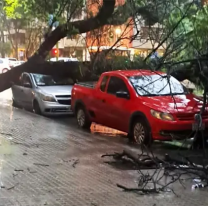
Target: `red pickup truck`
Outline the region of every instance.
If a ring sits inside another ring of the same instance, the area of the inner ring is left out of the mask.
[[[203,102],[193,94],[189,93],[187,89],[177,80],[171,76],[167,79],[167,74],[160,72],[155,73],[148,70],[137,70],[135,71],[111,71],[102,74],[99,80],[96,84],[92,84],[82,83],[74,85],[72,92],[72,109],[76,115],[78,125],[83,128],[90,128],[92,122],[96,123],[128,133],[130,140],[140,144],[148,144],[152,143],[152,140],[162,140],[181,139],[193,136],[194,115],[199,112]],[[206,107],[206,112],[202,115],[203,125],[207,131],[208,128],[208,104]]]

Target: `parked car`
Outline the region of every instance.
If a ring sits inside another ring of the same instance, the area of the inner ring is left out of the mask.
[[[15,58],[5,58],[9,61],[9,65],[11,68],[21,65],[21,61],[19,61]]]
[[[96,123],[128,133],[130,140],[140,144],[148,144],[152,143],[152,140],[161,140],[182,139],[192,135],[192,127],[197,126],[194,122],[194,115],[199,112],[202,106],[202,101],[191,93],[177,80],[171,76],[168,81],[165,73],[159,72],[155,73],[147,70],[139,70],[135,71],[114,71],[103,73],[100,78],[97,84],[82,84],[84,83],[75,84],[72,90],[72,109],[76,115],[78,125],[82,128],[89,128],[92,122]],[[206,130],[208,129],[208,105],[206,105],[206,112],[202,115],[204,125]]]
[[[27,73],[23,73],[20,78],[19,84],[12,86],[13,102],[13,106],[20,107],[33,110],[36,114],[51,115],[55,115],[70,114],[72,113],[71,108],[71,93],[73,82],[72,80],[65,82],[58,82],[53,79],[52,76],[39,74]]]
[[[78,61],[78,59],[77,58],[67,57],[58,57],[58,60],[60,62],[67,62],[74,61]],[[55,62],[57,61],[57,58],[55,57],[54,57],[50,59],[50,61]]]
[[[0,58],[0,73],[4,73],[10,70],[11,68],[9,65],[9,61],[8,60],[4,58]]]

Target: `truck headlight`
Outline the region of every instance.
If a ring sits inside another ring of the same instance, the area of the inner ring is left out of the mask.
[[[150,111],[152,115],[153,116],[158,119],[164,120],[167,121],[174,121],[174,117],[170,114],[169,113],[165,113],[153,110],[150,110]]]
[[[41,94],[41,97],[43,101],[52,102],[56,102],[56,100],[53,95],[45,94]]]

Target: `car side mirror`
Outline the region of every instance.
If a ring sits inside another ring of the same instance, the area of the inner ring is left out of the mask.
[[[129,93],[124,91],[118,91],[117,93],[116,91],[116,96],[119,98],[130,99]]]
[[[28,82],[27,82],[22,85],[27,88],[32,88],[31,84]]]

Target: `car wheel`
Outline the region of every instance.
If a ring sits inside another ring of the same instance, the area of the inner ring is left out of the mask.
[[[8,70],[9,69],[4,68],[2,71],[2,73],[6,73]]]
[[[33,106],[33,112],[36,114],[41,115],[41,113],[42,113],[39,105],[37,101],[34,101]]]
[[[131,134],[129,135],[130,141],[135,143],[139,145],[151,146],[151,145],[153,141],[151,133],[151,129],[150,127],[144,118],[137,118],[133,123],[131,131]]]
[[[79,128],[80,127],[84,129],[90,129],[91,125],[91,121],[89,119],[85,109],[83,109],[85,108],[81,106],[77,109],[76,113],[76,117]]]

